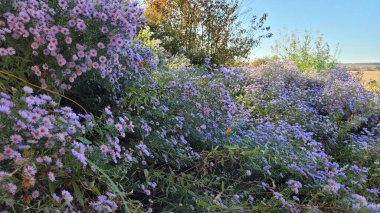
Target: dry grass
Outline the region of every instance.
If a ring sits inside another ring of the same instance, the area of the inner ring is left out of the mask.
[[[366,83],[370,81],[374,80],[379,83],[380,83],[380,71],[360,71],[361,72],[363,76],[362,77],[363,83]],[[355,74],[359,72],[359,71],[351,71],[352,73],[356,73]]]

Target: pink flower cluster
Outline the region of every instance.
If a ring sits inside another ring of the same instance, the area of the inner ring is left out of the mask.
[[[16,52],[14,49],[15,48],[8,47],[10,48],[0,48],[0,56],[11,56],[17,53]]]
[[[12,12],[6,12],[2,15],[4,19],[4,24],[0,26],[0,40],[6,41],[10,46],[22,39],[30,43],[31,58],[31,69],[40,79],[42,86],[47,87],[46,82],[52,82],[64,89],[70,89],[70,83],[74,82],[77,77],[91,70],[97,70],[104,77],[108,77],[112,82],[125,75],[124,73],[130,66],[136,71],[144,58],[143,55],[149,54],[150,50],[134,47],[140,43],[135,41],[137,28],[145,24],[142,9],[138,8],[137,2],[126,0],[99,0],[95,1],[83,0],[57,0],[52,1],[34,0],[21,0],[14,3]],[[0,56],[10,56],[16,54],[15,47],[0,48]],[[16,51],[26,52],[22,48]],[[53,81],[46,81],[47,77]],[[40,61],[45,62],[43,66]]]

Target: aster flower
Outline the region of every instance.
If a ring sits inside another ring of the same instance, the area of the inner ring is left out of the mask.
[[[28,165],[24,167],[23,171],[24,175],[28,177],[32,177],[37,173],[37,169],[29,165]]]
[[[33,89],[27,86],[24,86],[23,89],[24,92],[30,94],[34,93],[33,92]]]
[[[4,185],[3,183],[3,188],[5,189],[10,193],[14,195],[15,194],[17,190],[17,186],[15,184],[11,183],[5,183]]]
[[[62,197],[66,202],[70,204],[73,200],[73,197],[72,196],[68,191],[64,190],[62,192],[61,191]]]
[[[34,199],[38,198],[40,194],[38,190],[36,190],[32,192],[32,198]]]
[[[73,134],[76,133],[76,128],[74,126],[70,126],[67,130],[67,131],[69,134]]]
[[[11,110],[10,107],[4,105],[0,105],[0,112],[3,113],[7,114],[11,114]]]
[[[54,193],[53,192],[52,197],[57,203],[60,203],[61,202],[61,198],[60,198]]]
[[[50,182],[54,182],[55,180],[55,174],[52,172],[48,172],[48,177]]]
[[[14,134],[16,135],[13,135],[10,137],[10,141],[15,144],[17,144],[21,143],[23,139],[21,135],[20,135]]]
[[[86,160],[87,160],[84,154],[79,152],[74,149],[72,149],[72,154],[81,162],[83,166],[86,166],[87,164]]]
[[[103,144],[103,145],[100,146],[100,149],[102,153],[107,153],[108,151],[108,147],[107,146]]]
[[[291,180],[289,180],[286,182],[291,189],[295,194],[298,194],[299,191],[298,191],[300,187],[301,189],[302,185],[299,181]]]

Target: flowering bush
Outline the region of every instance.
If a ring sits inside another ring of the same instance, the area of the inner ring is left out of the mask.
[[[347,137],[350,131],[356,127],[361,125],[372,113],[378,104],[378,99],[370,92],[365,90],[355,78],[351,77],[347,71],[339,69],[327,70],[325,75],[320,75],[300,73],[294,65],[287,63],[273,62],[254,69],[250,69],[246,71],[245,85],[244,89],[245,93],[239,98],[250,110],[257,118],[268,120],[284,120],[293,124],[299,124],[308,130],[314,133],[317,140],[329,143],[337,143],[341,138],[344,130]]]
[[[76,211],[117,212],[167,212],[246,210],[253,211],[288,210],[292,212],[313,211],[357,211],[378,212],[380,208],[379,189],[380,110],[378,97],[363,88],[358,80],[342,69],[332,69],[321,75],[302,73],[291,63],[269,62],[255,69],[213,68],[208,57],[204,66],[192,66],[186,58],[179,56],[167,58],[158,45],[151,41],[147,31],[140,31],[141,42],[135,37],[144,22],[140,10],[135,2],[114,0],[110,1],[61,0],[57,1],[30,0],[6,1],[0,9],[2,16],[0,20],[0,68],[34,82],[38,79],[42,85],[40,92],[24,85],[21,89],[11,81],[6,81],[0,89],[5,88],[0,94],[0,209],[7,211],[60,212]],[[47,96],[43,91],[54,93],[71,88],[64,94],[78,100],[92,115],[80,115],[72,100],[64,96]],[[42,89],[49,85],[53,91]]]
[[[1,93],[0,117],[2,130],[1,135],[2,140],[1,145],[0,161],[1,185],[1,197],[3,208],[18,208],[24,204],[36,207],[41,200],[47,199],[58,204],[72,206],[73,197],[63,186],[56,183],[68,181],[74,181],[74,179],[70,180],[70,174],[78,169],[77,165],[73,160],[73,156],[81,156],[87,147],[75,140],[86,132],[86,127],[81,120],[89,120],[90,116],[77,115],[69,107],[59,107],[57,103],[49,96],[45,95],[33,95],[33,90],[28,87],[24,87],[23,95],[18,92],[11,95],[5,93]],[[80,149],[79,153],[75,149]]]
[[[23,0],[15,1],[6,0],[0,10],[2,17],[0,17],[0,38],[1,42],[0,56],[2,60],[0,64],[0,69],[11,70],[23,77],[37,77],[43,88],[46,88],[48,83],[56,85],[63,89],[70,89],[70,83],[74,82],[77,77],[89,71],[97,70],[102,78],[107,77],[112,83],[116,83],[119,78],[124,77],[129,78],[144,75],[147,70],[143,69],[144,63],[154,67],[157,62],[154,55],[149,48],[144,47],[140,41],[136,39],[137,29],[144,24],[145,20],[142,16],[142,10],[137,7],[137,2],[116,0],[108,1],[67,0],[51,1]],[[31,70],[35,75],[30,75]]]

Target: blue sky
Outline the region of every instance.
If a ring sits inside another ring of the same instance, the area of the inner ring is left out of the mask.
[[[250,8],[253,14],[257,14],[268,13],[267,25],[271,26],[271,31],[274,35],[272,38],[263,40],[261,45],[252,51],[251,59],[253,58],[271,55],[271,46],[280,38],[279,34],[289,33],[295,32],[301,34],[306,31],[314,33],[321,33],[332,48],[339,44],[340,50],[338,56],[338,60],[345,63],[350,62],[354,63],[365,62],[380,62],[380,0],[244,0],[242,7],[242,12]]]

